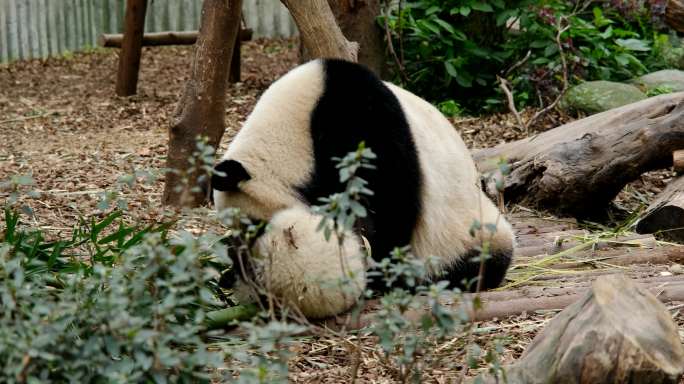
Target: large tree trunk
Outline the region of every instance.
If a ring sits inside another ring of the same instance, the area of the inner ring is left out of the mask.
[[[281,0],[283,4],[287,7],[292,15],[299,30],[302,42],[307,51],[312,58],[339,58],[356,62],[358,57],[359,44],[355,42],[351,42],[347,40],[337,24],[327,0]]]
[[[621,276],[606,276],[598,279],[583,297],[556,316],[533,341],[516,364],[504,368],[508,383],[540,384],[545,383],[589,384],[616,383],[678,383],[684,371],[684,352],[677,329],[667,309],[649,292]],[[484,382],[497,383],[501,381],[488,376]]]
[[[191,164],[189,160],[196,147],[197,136],[206,136],[210,145],[216,149],[225,130],[225,107],[227,83],[231,59],[240,24],[240,17],[242,0],[204,0],[199,35],[196,45],[191,77],[187,84],[177,110],[176,116],[169,131],[169,147],[167,161],[167,168],[175,171],[167,172],[163,200],[164,204],[179,206],[196,206],[202,203],[206,197],[199,187],[203,180],[198,180],[202,175],[198,172],[187,172]]]
[[[378,25],[376,19],[380,13],[380,0],[328,0],[329,5],[342,32],[346,38],[359,44],[358,63],[362,64],[366,66],[379,76],[385,76],[386,68],[385,46],[383,40],[383,31]],[[302,54],[301,61],[304,62],[312,58],[306,49],[302,49],[301,54]]]
[[[506,177],[504,194],[506,202],[520,202],[526,205],[580,217],[591,217],[603,211],[607,205],[625,185],[647,171],[667,167],[672,164],[672,151],[684,148],[684,93],[680,92],[651,98],[632,104],[588,117],[522,140],[487,149],[475,150],[473,154],[480,171],[484,173],[497,169],[496,161],[502,157],[512,165],[512,173]]]

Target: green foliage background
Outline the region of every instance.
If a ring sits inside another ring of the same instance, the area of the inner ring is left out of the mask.
[[[398,61],[391,59],[394,75],[408,88],[438,104],[446,114],[457,114],[464,108],[470,112],[496,109],[502,106],[503,98],[497,82],[497,75],[507,78],[514,88],[516,103],[521,107],[543,103],[556,96],[562,87],[561,52],[555,38],[559,28],[569,27],[560,37],[562,52],[567,60],[569,80],[573,83],[583,80],[623,80],[672,65],[672,50],[676,44],[661,20],[665,2],[661,0],[638,1],[634,0],[615,0],[608,2],[545,0],[540,1],[516,0],[409,0],[389,9],[387,20]]]

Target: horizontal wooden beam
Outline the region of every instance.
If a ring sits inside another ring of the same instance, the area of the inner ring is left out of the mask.
[[[186,45],[192,45],[197,41],[198,31],[165,31],[167,32],[146,33],[143,35],[142,44],[144,46]],[[123,34],[101,34],[98,38],[98,45],[102,47],[109,47],[120,48],[123,40]],[[251,40],[253,32],[250,28],[240,30],[240,41],[247,41]]]

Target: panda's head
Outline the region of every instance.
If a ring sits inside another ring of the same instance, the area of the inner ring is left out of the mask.
[[[211,185],[214,203],[218,211],[231,207],[240,209],[242,213],[253,219],[264,220],[270,220],[274,213],[282,209],[303,204],[292,190],[292,188],[281,181],[267,168],[267,164],[262,162],[252,162],[230,158],[224,158],[215,166],[211,179]]]
[[[314,158],[310,126],[312,113],[324,89],[324,69],[321,61],[317,60],[297,67],[272,84],[261,96],[239,131],[232,139],[225,154],[215,167],[216,173],[211,180],[215,206],[219,210],[229,207],[239,208],[242,212],[255,219],[269,220],[277,210],[305,204],[298,190],[308,182],[314,166]]]

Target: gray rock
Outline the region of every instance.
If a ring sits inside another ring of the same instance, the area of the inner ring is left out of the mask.
[[[669,93],[664,91],[677,92],[684,91],[684,70],[667,69],[651,73],[632,80],[631,82],[639,87],[648,94],[653,92],[658,93]]]
[[[568,90],[561,103],[561,107],[568,110],[581,111],[590,114],[601,112],[645,99],[648,96],[633,85],[607,81],[589,81],[573,87]]]

